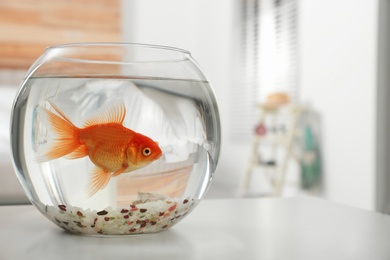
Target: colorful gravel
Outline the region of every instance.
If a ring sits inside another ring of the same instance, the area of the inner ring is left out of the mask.
[[[82,209],[78,207],[73,207],[70,205],[61,205],[53,206],[47,205],[45,208],[45,215],[59,226],[69,231],[74,233],[94,235],[126,235],[146,233],[153,233],[162,231],[167,229],[176,223],[190,211],[196,203],[196,199],[192,198],[188,198],[183,200],[166,198],[150,199],[152,197],[143,195],[141,199],[134,201],[127,207],[114,209],[109,207],[99,210]]]

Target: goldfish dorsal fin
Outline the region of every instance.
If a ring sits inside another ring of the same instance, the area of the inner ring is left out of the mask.
[[[97,113],[93,114],[90,118],[86,120],[84,126],[89,126],[98,124],[111,123],[118,123],[122,124],[125,118],[126,114],[126,108],[123,102],[120,102],[113,105],[111,105],[102,113]]]

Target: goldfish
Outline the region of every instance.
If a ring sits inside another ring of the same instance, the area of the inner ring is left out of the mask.
[[[154,141],[150,138],[125,127],[123,124],[126,114],[126,109],[123,103],[120,102],[103,113],[94,115],[85,121],[83,128],[76,127],[66,115],[52,102],[48,101],[57,114],[43,107],[37,107],[37,112],[42,121],[51,126],[49,129],[55,132],[55,138],[39,151],[36,156],[36,161],[40,163],[60,158],[65,156],[69,159],[76,159],[88,156],[90,160],[94,165],[92,172],[92,176],[90,181],[88,195],[91,196],[100,190],[104,189],[112,177],[113,177],[145,167],[162,156],[162,152],[158,143]]]

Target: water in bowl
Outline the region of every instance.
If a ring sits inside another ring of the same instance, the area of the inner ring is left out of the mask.
[[[68,231],[92,235],[131,234],[158,232],[168,228],[176,223],[192,209],[205,193],[209,185],[218,156],[213,148],[219,139],[216,127],[217,110],[213,96],[208,91],[208,82],[158,78],[141,78],[43,77],[37,78],[31,77],[24,84],[14,106],[11,137],[12,149],[18,176],[31,201],[36,205],[45,216]],[[103,115],[111,105],[122,101],[126,109],[126,115],[123,123],[125,127],[157,141],[162,151],[162,156],[146,167],[111,178],[106,187],[91,196],[88,191],[94,166],[89,156],[71,160],[65,156],[45,162],[37,162],[36,155],[52,141],[54,133],[39,113],[39,108],[44,108],[58,114],[49,104],[54,103],[75,126],[82,128],[86,120],[93,115]]]

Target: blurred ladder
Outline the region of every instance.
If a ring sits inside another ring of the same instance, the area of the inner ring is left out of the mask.
[[[298,105],[288,104],[290,105],[278,106],[260,106],[261,112],[259,119],[258,127],[265,126],[266,119],[270,117],[271,124],[271,128],[275,128],[276,126],[275,122],[277,117],[280,116],[285,109],[289,120],[289,124],[285,124],[285,130],[283,134],[276,134],[268,133],[269,131],[265,130],[263,134],[255,133],[253,138],[251,152],[249,158],[248,166],[246,172],[242,178],[239,189],[239,196],[244,196],[247,194],[250,181],[253,171],[257,167],[261,167],[264,173],[266,171],[271,173],[268,176],[264,174],[269,181],[271,186],[273,196],[281,196],[283,188],[285,184],[287,163],[292,156],[294,156],[292,151],[294,139],[298,133],[298,121],[300,117],[302,109]],[[270,142],[274,154],[277,148],[282,148],[285,152],[281,159],[277,158],[275,154],[273,156],[273,164],[271,160],[268,164],[261,161],[262,156],[259,151],[259,146],[266,142]]]

